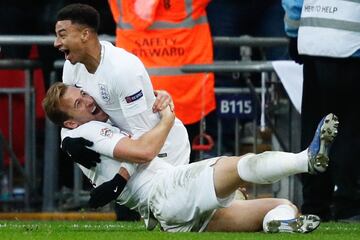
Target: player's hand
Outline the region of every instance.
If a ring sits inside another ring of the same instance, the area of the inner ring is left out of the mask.
[[[100,154],[86,147],[88,146],[89,147],[93,145],[93,142],[87,140],[83,138],[74,138],[66,137],[62,142],[62,148],[64,152],[68,155],[73,162],[76,162],[89,169],[92,167],[96,166],[96,164],[100,162]]]
[[[117,199],[120,194],[124,188],[127,182],[127,180],[118,174],[116,174],[112,180],[105,182],[99,186],[90,191],[90,199],[88,203],[90,208],[96,208],[104,206],[114,200]]]
[[[164,109],[168,106],[170,106],[170,108],[173,112],[174,110],[174,104],[172,99],[170,95],[167,91],[163,90],[155,90],[154,93],[156,97],[156,99],[153,105],[153,112],[158,112]]]
[[[288,50],[290,58],[295,61],[295,62],[299,64],[303,64],[303,57],[300,55],[299,54],[298,50],[297,37],[289,37],[289,41]]]
[[[166,107],[162,110],[159,112],[162,119],[165,118],[169,121],[174,121],[175,119],[175,115],[173,111],[171,109],[169,105],[168,107]]]

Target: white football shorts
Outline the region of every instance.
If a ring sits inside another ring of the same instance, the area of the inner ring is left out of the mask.
[[[217,157],[190,164],[169,169],[159,174],[149,197],[149,209],[153,215],[159,222],[164,231],[173,232],[200,232],[204,230],[218,207],[219,208],[227,207],[234,200],[235,193],[226,198],[222,199],[217,198],[215,192],[213,177],[214,170],[212,166],[216,163],[219,157]]]

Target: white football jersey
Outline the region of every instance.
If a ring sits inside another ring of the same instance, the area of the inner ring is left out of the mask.
[[[96,121],[92,121],[78,127],[78,128],[70,130],[68,129],[63,129],[61,132],[61,138],[62,140],[66,137],[76,138],[81,137],[85,138],[94,143],[92,147],[88,147],[100,154],[101,163],[95,167],[88,169],[79,164],[78,165],[84,173],[89,179],[94,187],[98,186],[104,182],[111,180],[114,176],[119,171],[120,167],[125,167],[131,176],[134,172],[137,165],[136,164],[117,161],[113,159],[113,151],[116,145],[120,139],[124,137],[129,137],[124,134],[117,128],[113,127],[109,124]]]
[[[96,121],[91,121],[71,130],[67,129],[63,129],[61,132],[61,138],[63,139],[68,136],[73,138],[80,137],[86,138],[95,144],[89,148],[99,153],[100,153],[101,162],[94,167],[88,169],[78,164],[85,176],[89,178],[95,188],[104,182],[112,179],[118,172],[121,166],[127,169],[130,175],[130,177],[125,188],[118,198],[119,203],[123,204],[132,209],[136,209],[144,219],[148,219],[149,215],[148,208],[148,197],[158,174],[163,171],[173,167],[172,165],[164,161],[160,158],[156,158],[148,164],[137,164],[122,162],[113,159],[113,152],[116,145],[119,140],[124,137],[128,137],[128,135],[110,124]]]
[[[83,64],[79,63],[73,65],[68,61],[65,62],[63,73],[63,81],[65,84],[74,85],[81,88],[94,98],[98,104],[109,116],[112,123],[122,129],[130,133],[135,139],[151,129],[158,123],[160,118],[158,113],[153,113],[152,108],[155,98],[152,85],[150,79],[142,62],[134,55],[105,41],[101,41],[101,60],[99,66],[94,74],[89,73]],[[176,119],[173,127],[160,153],[161,158],[173,165],[181,165],[189,163],[190,146],[186,129],[180,120]]]

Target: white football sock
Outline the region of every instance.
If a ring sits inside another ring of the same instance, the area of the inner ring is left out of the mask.
[[[242,157],[237,164],[237,168],[240,178],[246,181],[259,184],[267,184],[275,182],[281,179],[281,178],[300,173],[308,172],[308,159],[307,150],[305,150],[296,154],[277,151],[269,151],[259,154],[249,154]]]
[[[267,223],[273,220],[287,220],[295,218],[297,213],[295,209],[289,205],[285,204],[283,204],[274,208],[268,212],[265,216],[263,220],[263,229],[266,233],[268,230]]]

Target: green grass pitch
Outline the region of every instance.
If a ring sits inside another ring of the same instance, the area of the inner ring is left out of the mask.
[[[318,230],[308,234],[279,234],[251,233],[168,233],[162,232],[158,229],[151,231],[146,231],[141,222],[121,222],[99,221],[0,221],[0,240],[20,240],[42,239],[51,240],[55,239],[64,240],[68,239],[75,240],[86,240],[139,239],[139,240],[184,239],[198,240],[203,239],[209,240],[213,239],[220,240],[232,240],[241,239],[246,240],[250,239],[263,240],[287,240],[298,239],[321,240],[360,240],[360,223],[322,223]]]

